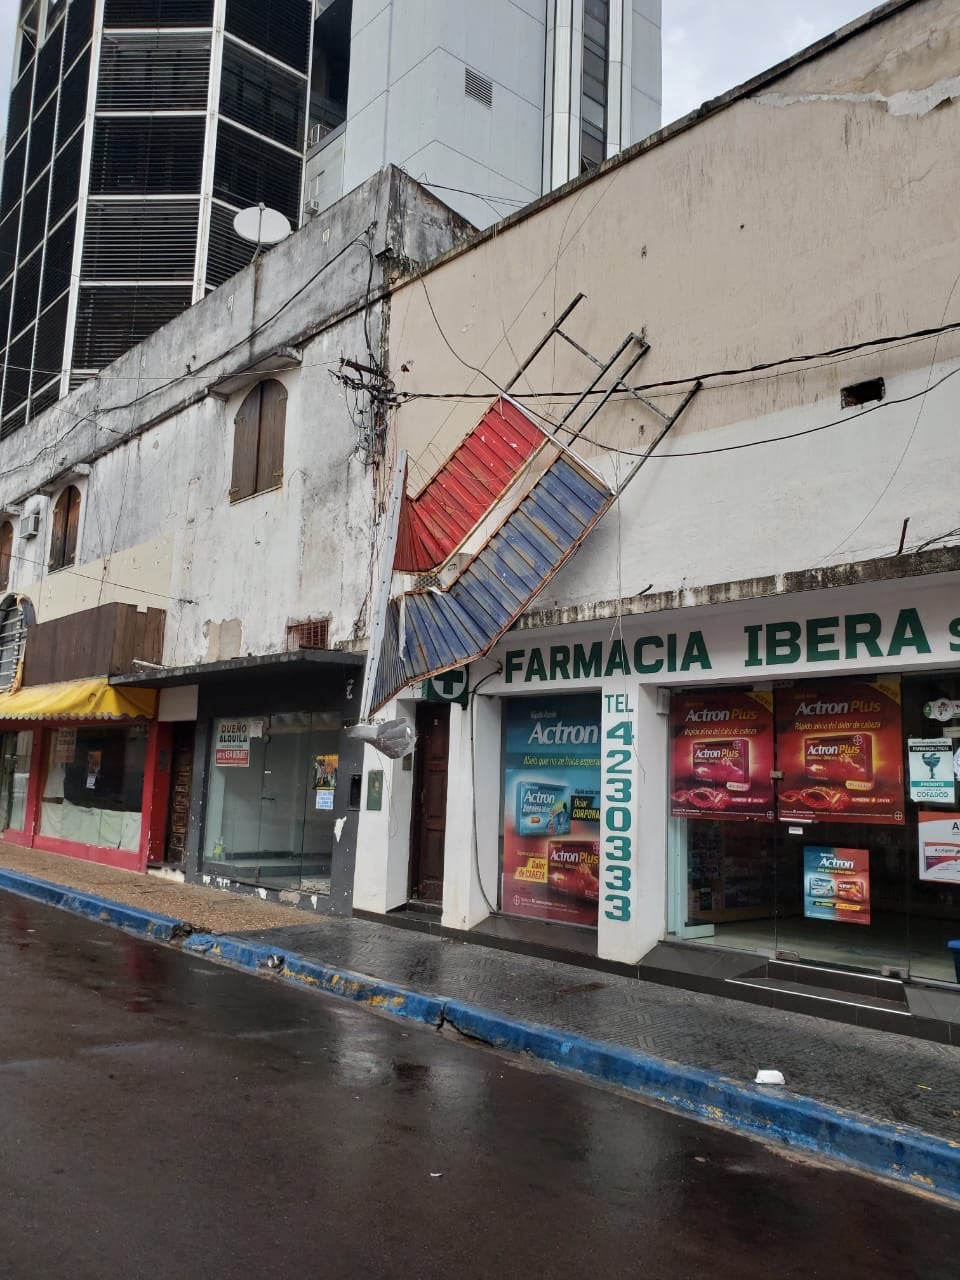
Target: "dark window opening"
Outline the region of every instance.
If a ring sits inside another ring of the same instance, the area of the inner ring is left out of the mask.
[[[317,649],[322,650],[328,648],[329,619],[316,619],[288,625],[287,630],[287,650],[296,651],[308,649]]]
[[[609,33],[609,0],[584,0],[583,65],[581,84],[581,174],[593,170],[605,159],[607,135],[607,76]]]
[[[841,390],[841,408],[855,407],[872,402],[883,400],[885,396],[885,383],[883,377],[878,377],[847,386]]]
[[[69,485],[60,495],[54,507],[50,554],[48,567],[51,572],[74,565],[76,559],[81,499],[79,491],[74,485]]]
[[[316,18],[313,29],[313,58],[310,91],[310,122],[309,143],[316,146],[329,133],[346,120],[349,75],[353,0],[332,0]]]
[[[236,502],[255,494],[279,487],[283,479],[283,458],[287,393],[282,384],[272,379],[258,384],[245,398],[236,415],[235,424],[232,480],[229,494],[231,502]]]

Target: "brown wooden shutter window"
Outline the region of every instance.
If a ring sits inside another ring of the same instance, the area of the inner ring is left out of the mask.
[[[13,551],[13,543],[14,533],[12,523],[6,520],[0,527],[0,592],[5,592],[9,586],[11,566]]]
[[[287,391],[277,380],[267,380],[252,389],[241,404],[235,419],[233,466],[229,497],[231,502],[236,502],[260,492],[279,487],[283,480],[283,458]]]
[[[60,495],[54,507],[49,563],[49,570],[54,571],[74,564],[77,551],[80,509],[81,500],[79,490],[71,484]]]

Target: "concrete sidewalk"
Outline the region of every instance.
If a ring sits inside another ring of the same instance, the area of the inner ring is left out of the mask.
[[[548,1061],[557,1061],[557,1051],[538,1052],[534,1032],[552,1033],[554,1044],[576,1044],[654,1058],[662,1075],[698,1071],[749,1091],[758,1067],[782,1070],[788,1088],[777,1096],[856,1113],[855,1122],[905,1126],[951,1144],[960,1190],[960,1049],[595,972],[570,964],[508,953],[365,920],[306,916],[302,911],[195,886],[187,886],[42,853],[0,845],[0,867],[183,921],[201,934],[190,946],[254,968],[285,969],[283,975],[331,990],[360,974],[416,1003],[417,1011],[406,1014],[427,1022],[459,1024],[441,1012],[447,1002],[475,1011],[475,1022],[501,1031],[459,1029],[492,1043],[533,1052]],[[616,1070],[581,1066],[582,1054],[568,1063],[603,1079],[620,1082]],[[379,997],[366,1002],[399,1011],[399,1001]],[[525,1027],[525,1039],[501,1028]],[[309,976],[310,966],[323,967],[324,977]]]

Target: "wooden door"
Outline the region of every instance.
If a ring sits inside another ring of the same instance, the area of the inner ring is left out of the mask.
[[[417,742],[414,776],[411,841],[411,897],[427,902],[441,904],[443,895],[443,875],[448,763],[450,706],[440,703],[420,703],[417,708],[416,722]]]

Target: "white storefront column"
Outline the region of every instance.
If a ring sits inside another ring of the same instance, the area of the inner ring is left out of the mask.
[[[633,965],[663,937],[666,890],[666,813],[668,718],[658,713],[657,688],[640,686],[626,675],[621,679],[605,680],[602,691],[601,750],[601,889],[598,928],[598,956]]]
[[[469,929],[486,919],[498,903],[500,783],[501,767],[500,744],[500,699],[477,696],[468,708],[451,705],[449,761],[442,925],[449,928]]]
[[[404,760],[389,760],[368,744],[365,749],[354,880],[353,907],[358,909],[382,914],[406,903],[409,891],[409,852],[414,773],[412,756]],[[369,809],[370,775],[380,770],[383,775],[381,809]],[[384,716],[403,715],[414,723],[416,703],[398,702],[395,711],[385,712]]]

